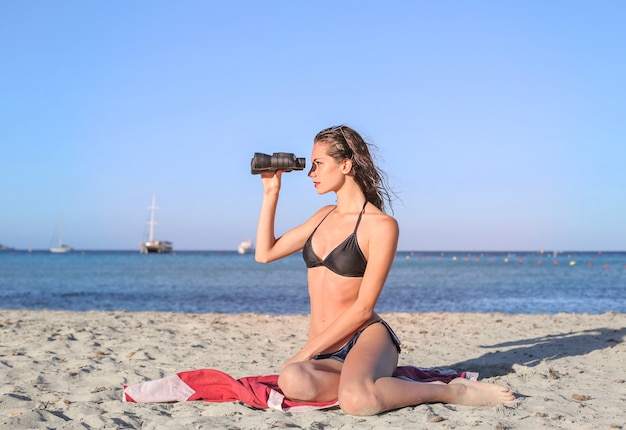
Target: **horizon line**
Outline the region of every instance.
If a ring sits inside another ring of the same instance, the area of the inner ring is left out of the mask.
[[[438,253],[480,253],[484,254],[493,253],[514,253],[518,252],[523,253],[553,254],[556,253],[560,254],[571,253],[596,253],[601,254],[606,252],[611,253],[615,253],[626,252],[626,249],[622,250],[608,250],[598,249],[592,250],[586,249],[580,249],[576,250],[572,249],[531,249],[504,249],[500,250],[480,249],[469,250],[467,249],[449,250],[442,249],[438,250],[434,249],[427,250],[407,249],[397,249],[396,253],[418,253],[423,254],[427,253],[431,254]],[[124,248],[80,249],[75,248],[71,252],[75,253],[80,252],[140,252],[139,249],[129,248]],[[50,248],[22,248],[4,247],[0,246],[0,252],[50,252]],[[237,252],[236,248],[231,249],[181,249],[172,251],[172,253],[183,252]]]

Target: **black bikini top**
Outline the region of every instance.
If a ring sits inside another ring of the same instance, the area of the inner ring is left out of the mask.
[[[309,237],[303,248],[303,257],[307,268],[323,266],[340,275],[346,277],[363,277],[366,268],[367,262],[358,244],[356,232],[366,205],[366,201],[358,217],[353,233],[329,253],[325,259],[321,260],[315,253],[312,248],[312,238],[319,226],[336,207],[327,213]]]

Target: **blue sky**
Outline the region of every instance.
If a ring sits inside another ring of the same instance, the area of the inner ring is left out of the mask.
[[[64,220],[64,240],[78,249],[137,249],[145,234],[151,196],[158,198],[156,238],[170,240],[178,250],[231,250],[242,240],[254,236],[262,189],[259,178],[249,173],[253,152],[292,152],[309,160],[314,134],[328,126],[347,123],[379,147],[376,156],[400,198],[393,206],[401,228],[399,250],[626,250],[626,42],[626,3],[622,1],[225,1],[60,1],[1,2],[0,12],[0,244],[21,248],[45,249],[53,245],[60,217]],[[322,205],[334,202],[333,196],[318,196],[304,171],[285,174],[277,219],[277,234],[303,221]]]

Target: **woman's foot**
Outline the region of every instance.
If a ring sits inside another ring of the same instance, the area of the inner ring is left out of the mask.
[[[457,385],[460,389],[457,396],[456,401],[450,403],[471,406],[492,406],[502,404],[510,404],[514,402],[515,398],[514,394],[508,387],[500,385],[486,383],[478,381],[471,381],[464,378],[456,378],[449,383],[449,385]]]

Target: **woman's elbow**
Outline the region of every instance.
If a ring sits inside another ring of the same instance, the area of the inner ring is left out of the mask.
[[[264,264],[268,263],[268,260],[259,255],[255,254],[255,261],[258,263]]]
[[[371,319],[375,312],[374,311],[374,307],[370,305],[360,304],[357,305],[358,318],[364,322],[368,321]]]
[[[257,263],[266,264],[270,262],[271,261],[268,255],[265,253],[260,252],[256,251],[255,254],[255,260]]]

